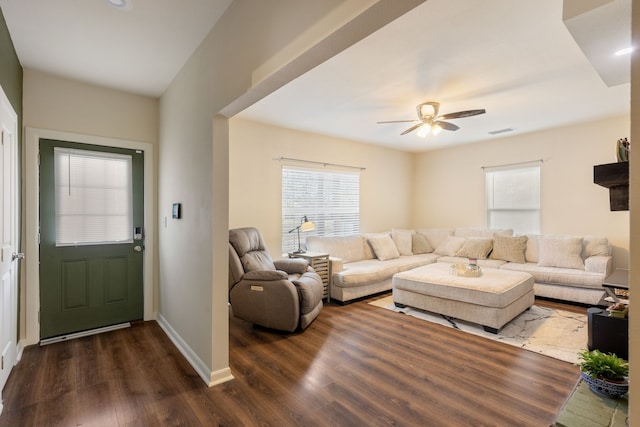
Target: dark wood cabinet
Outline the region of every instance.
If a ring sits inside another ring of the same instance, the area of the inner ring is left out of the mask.
[[[628,318],[611,317],[605,309],[595,308],[588,308],[588,349],[591,350],[597,349],[605,353],[614,353],[621,358],[628,359]]]

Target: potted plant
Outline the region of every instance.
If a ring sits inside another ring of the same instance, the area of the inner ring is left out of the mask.
[[[590,351],[585,349],[577,354],[581,360],[579,363],[583,380],[588,384],[590,388],[594,393],[610,397],[618,397],[628,392],[629,386],[628,381],[629,365],[625,360],[612,353],[604,353],[597,349]]]

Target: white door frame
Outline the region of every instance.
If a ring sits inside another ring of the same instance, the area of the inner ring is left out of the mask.
[[[19,178],[18,157],[19,153],[18,128],[18,116],[1,86],[0,87],[0,130],[2,142],[0,161],[2,208],[0,251],[1,276],[0,281],[0,353],[2,353],[2,366],[0,384],[0,393],[3,388],[13,367],[19,359],[17,342],[18,294],[18,281],[19,261],[13,256],[20,251],[19,216]],[[3,408],[3,403],[0,395],[0,414]]]
[[[139,150],[144,151],[144,206],[145,244],[143,274],[144,320],[153,320],[156,316],[154,310],[154,289],[153,284],[155,236],[154,195],[154,174],[153,161],[154,157],[153,144],[144,142],[109,138],[26,127],[24,140],[25,176],[23,195],[25,218],[25,240],[26,270],[24,283],[26,288],[25,303],[25,333],[21,334],[24,338],[18,345],[21,349],[29,345],[37,344],[40,340],[39,312],[40,308],[39,289],[39,202],[39,139],[49,139]]]

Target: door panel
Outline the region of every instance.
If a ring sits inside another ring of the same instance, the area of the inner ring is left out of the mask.
[[[142,237],[136,239],[132,226],[127,241],[107,244],[89,243],[56,245],[56,210],[54,148],[59,147],[85,150],[92,152],[125,154],[132,157],[132,213],[134,226],[143,227],[143,153],[134,150],[120,149],[50,140],[40,140],[40,272],[40,335],[41,339],[142,319],[143,315],[143,252],[136,250],[137,246],[143,247]],[[94,224],[94,219],[84,217],[77,220],[78,224]],[[79,190],[70,183],[66,191],[86,192],[86,188]],[[87,199],[86,205],[96,205],[94,195]]]

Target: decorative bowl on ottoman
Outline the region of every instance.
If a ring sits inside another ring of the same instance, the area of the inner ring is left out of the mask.
[[[469,264],[457,263],[450,266],[450,272],[452,275],[466,277],[479,277],[482,273],[479,265],[473,264]]]

